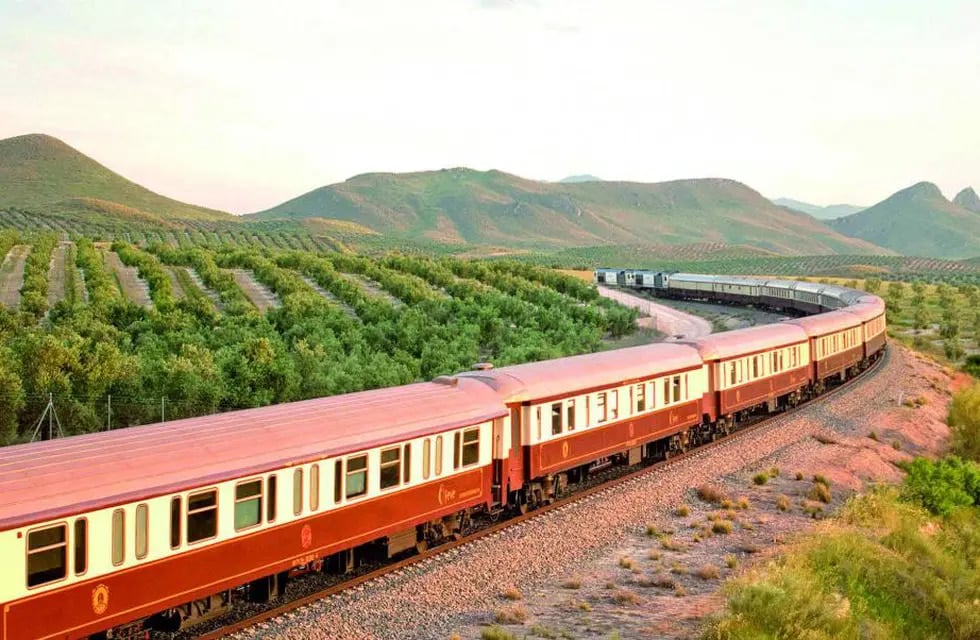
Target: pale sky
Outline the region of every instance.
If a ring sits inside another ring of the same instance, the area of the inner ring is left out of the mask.
[[[968,183],[980,190],[980,5],[979,1],[827,0],[646,1],[642,0],[383,0],[288,2],[132,0],[0,0],[0,138],[35,132],[53,134],[129,178],[167,196],[238,213],[262,210],[309,190],[365,172],[426,170],[457,166],[502,170],[535,179],[551,180],[586,172],[608,179],[651,181],[710,176],[741,180],[769,197],[786,196],[821,204],[844,202],[869,205],[919,180],[935,181],[949,198]]]

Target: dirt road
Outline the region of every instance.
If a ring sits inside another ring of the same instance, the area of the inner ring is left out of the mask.
[[[669,336],[682,336],[686,338],[693,338],[707,335],[712,332],[711,323],[704,319],[657,303],[645,298],[641,297],[616,289],[600,286],[598,290],[601,295],[624,305],[638,309],[643,316],[639,319],[638,324],[643,327],[651,327]]]

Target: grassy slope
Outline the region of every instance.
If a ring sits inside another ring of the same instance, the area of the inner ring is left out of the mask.
[[[451,169],[439,171],[403,174],[366,174],[310,192],[254,216],[259,219],[325,217],[355,221],[382,232],[399,234],[408,238],[517,247],[552,248],[609,244],[719,242],[749,245],[782,254],[831,253],[883,253],[881,249],[862,241],[844,237],[807,215],[779,207],[741,183],[720,179],[686,180],[662,183],[593,182],[566,184],[536,182],[497,171],[480,172],[467,169]]]
[[[122,177],[59,140],[46,135],[32,134],[0,140],[0,207],[13,207],[30,210],[55,210],[67,212],[83,212],[111,218],[133,219],[148,222],[171,218],[186,219],[235,220],[230,214],[184,203],[156,194]]]
[[[906,255],[915,255],[951,259],[971,257],[980,254],[980,214],[965,209],[945,199],[938,187],[930,183],[922,182],[900,191],[883,201],[859,213],[831,222],[830,226],[841,233],[866,240]]]

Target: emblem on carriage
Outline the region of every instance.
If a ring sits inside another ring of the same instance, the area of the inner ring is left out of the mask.
[[[570,448],[569,444],[566,440],[562,445],[561,451],[563,459],[567,458],[568,457],[570,452]]]
[[[109,588],[104,584],[99,584],[93,589],[91,599],[92,609],[96,615],[102,615],[107,611],[109,602]]]
[[[312,528],[308,525],[304,525],[301,531],[301,545],[303,549],[308,549],[312,545],[313,539]]]
[[[628,426],[629,433],[629,437],[632,438],[635,436],[635,427],[634,423],[630,422]]]

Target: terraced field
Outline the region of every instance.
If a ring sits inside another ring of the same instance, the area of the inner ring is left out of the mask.
[[[25,263],[30,250],[30,245],[19,244],[12,247],[6,254],[0,268],[0,302],[6,309],[18,309],[20,302],[20,292],[23,282]]]

